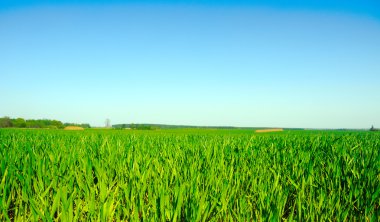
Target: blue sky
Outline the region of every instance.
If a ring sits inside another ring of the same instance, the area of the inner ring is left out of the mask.
[[[96,126],[103,125],[106,118],[111,119],[111,123],[152,123],[208,125],[326,128],[368,128],[372,125],[380,126],[380,4],[375,1],[143,1],[34,1],[18,1],[0,0],[0,116],[59,119],[65,122],[89,123]]]

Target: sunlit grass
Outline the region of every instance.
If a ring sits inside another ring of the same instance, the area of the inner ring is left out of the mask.
[[[31,221],[167,221],[276,221],[286,220],[307,221],[380,221],[380,133],[372,132],[316,132],[288,131],[256,135],[253,131],[202,130],[121,131],[109,130],[88,130],[80,132],[71,132],[56,130],[12,130],[0,130],[0,203],[1,209],[0,220]]]

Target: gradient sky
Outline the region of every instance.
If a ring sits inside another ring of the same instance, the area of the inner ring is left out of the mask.
[[[0,0],[0,116],[57,119],[66,122],[90,123],[95,126],[103,125],[106,118],[111,119],[111,123],[160,123],[171,124],[324,128],[368,128],[372,125],[380,128],[380,1],[374,1],[226,1],[112,1],[20,1]]]

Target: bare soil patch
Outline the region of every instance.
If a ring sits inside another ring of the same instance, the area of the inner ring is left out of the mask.
[[[254,131],[257,133],[275,132],[280,132],[284,130],[281,128],[277,128],[275,129],[262,129]]]
[[[84,128],[77,126],[68,126],[63,129],[65,130],[84,130]]]

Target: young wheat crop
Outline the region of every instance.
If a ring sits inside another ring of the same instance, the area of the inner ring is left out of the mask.
[[[380,132],[283,132],[271,134],[257,134],[247,131],[163,130],[155,132],[99,130],[73,131],[49,130],[23,130],[9,129],[0,131],[0,193],[0,221],[187,221],[328,221],[380,221]]]

